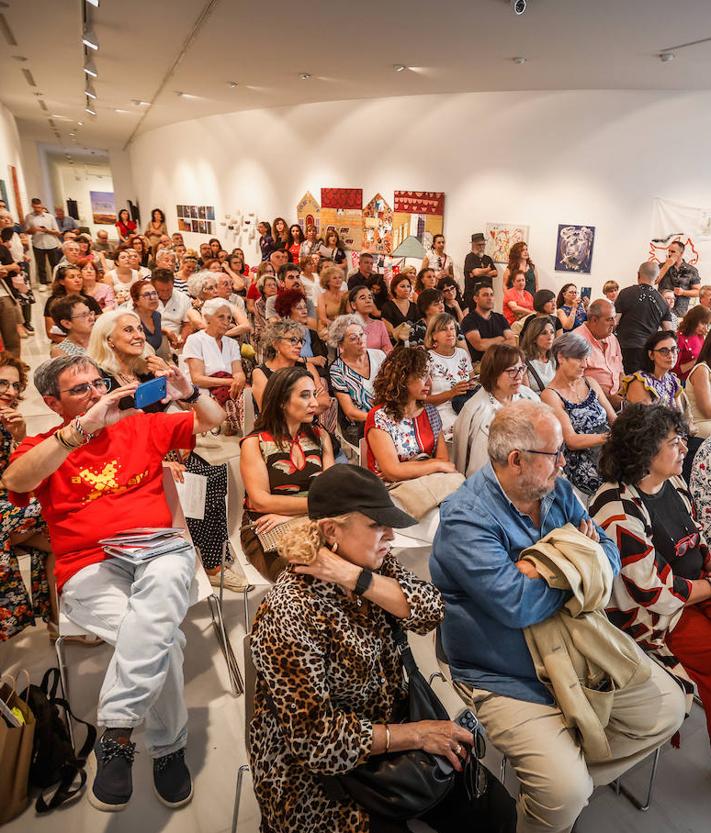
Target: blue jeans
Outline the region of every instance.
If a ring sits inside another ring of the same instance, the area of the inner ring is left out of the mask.
[[[146,745],[152,757],[160,757],[185,747],[187,740],[187,712],[184,701],[183,656],[185,637],[180,628],[188,609],[190,588],[195,569],[195,553],[192,548],[161,556],[137,567],[116,558],[85,567],[65,583],[61,596],[62,611],[74,622],[115,647],[102,685],[97,712],[97,724],[108,728],[135,727],[145,723]]]

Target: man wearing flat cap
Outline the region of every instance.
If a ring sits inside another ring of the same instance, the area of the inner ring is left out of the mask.
[[[464,302],[471,312],[473,308],[473,296],[477,285],[485,285],[492,287],[492,279],[499,275],[492,259],[484,253],[486,243],[484,234],[480,232],[471,235],[471,252],[466,256],[464,266],[465,285],[464,290]]]

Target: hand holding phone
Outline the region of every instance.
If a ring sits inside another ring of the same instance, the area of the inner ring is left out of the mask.
[[[142,409],[162,400],[166,397],[167,389],[166,377],[160,376],[139,385],[136,389],[134,394],[123,397],[118,404],[119,410],[126,410],[134,408],[138,409]]]

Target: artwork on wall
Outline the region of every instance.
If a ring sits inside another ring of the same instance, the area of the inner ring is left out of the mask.
[[[16,166],[12,165],[9,165],[10,180],[12,185],[15,201],[16,218],[19,223],[23,221],[25,214],[23,208],[19,185],[19,181]]]
[[[363,211],[363,249],[376,254],[389,254],[392,249],[393,235],[393,213],[392,209],[381,194],[377,193],[367,204]]]
[[[411,236],[415,237],[424,245],[425,249],[431,248],[433,235],[443,233],[444,223],[444,204],[445,194],[441,192],[417,191],[394,191],[392,243],[392,249],[397,248],[406,238]]]
[[[487,223],[485,232],[486,240],[486,252],[495,263],[508,263],[508,256],[510,248],[517,242],[528,242],[529,227],[525,225],[502,223]]]
[[[114,192],[90,191],[90,199],[93,223],[99,225],[114,225],[117,219]]]
[[[680,241],[685,245],[684,260],[691,265],[708,264],[711,260],[711,208],[696,207],[661,198],[654,198],[653,205],[652,237],[649,243],[649,259],[662,263],[667,259],[669,246],[674,242]]]
[[[11,211],[10,201],[9,203],[7,191],[6,184],[4,180],[0,179],[0,197],[4,202],[7,209]],[[18,218],[16,219],[20,220],[23,218]]]
[[[320,216],[321,206],[312,194],[307,191],[297,205],[297,221],[303,232],[309,226],[314,225],[320,234]]]
[[[179,204],[175,206],[178,219],[178,227],[179,231],[205,234],[214,236],[215,232],[215,206]]]
[[[555,270],[583,274],[589,274],[591,270],[591,265],[595,235],[595,227],[583,225],[561,224],[558,228],[558,236],[555,261]]]
[[[320,231],[322,237],[330,227],[336,229],[345,248],[358,251],[362,248],[363,230],[362,189],[352,188],[321,188],[321,194]]]

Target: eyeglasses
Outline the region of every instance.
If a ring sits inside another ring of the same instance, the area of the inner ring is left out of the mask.
[[[442,291],[445,292],[454,292],[456,291],[456,287],[452,286],[445,286]]]
[[[141,293],[140,296],[141,298],[150,299],[157,299],[158,297],[158,293],[154,291],[150,291],[150,292]]]
[[[562,444],[559,449],[553,452],[549,452],[540,450],[526,449],[521,449],[520,451],[534,454],[552,457],[557,461],[564,458],[565,448],[565,444]]]
[[[348,342],[355,343],[362,341],[365,337],[365,333],[362,332],[357,334],[354,333],[347,336],[344,340]]]
[[[5,393],[11,386],[18,395],[22,390],[22,386],[20,382],[12,382],[8,380],[0,379],[0,394]]]
[[[672,346],[674,347],[654,348],[651,352],[659,352],[663,356],[668,358],[669,356],[674,355],[678,353],[678,346]]]
[[[684,434],[680,434],[673,438],[668,441],[668,445],[673,448],[677,449],[681,446],[688,447],[688,436]]]
[[[523,375],[526,369],[525,365],[517,365],[506,369],[505,371],[509,377],[509,378],[514,379],[518,377]]]
[[[69,389],[60,390],[60,393],[66,393],[73,397],[86,396],[94,389],[98,394],[103,395],[107,393],[111,386],[111,380],[107,378],[99,378],[92,381],[75,386]]]
[[[79,319],[87,319],[95,317],[96,313],[92,310],[87,310],[87,311],[74,315],[70,316],[70,320]]]
[[[283,337],[278,340],[289,342],[288,343],[293,346],[302,346],[304,343],[304,339],[295,337]]]
[[[687,554],[691,550],[696,549],[700,543],[700,536],[698,532],[693,532],[680,539],[675,545],[675,553],[676,557],[680,558]]]

